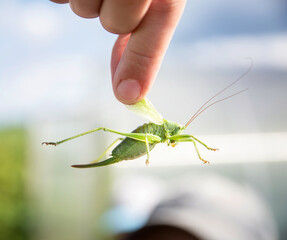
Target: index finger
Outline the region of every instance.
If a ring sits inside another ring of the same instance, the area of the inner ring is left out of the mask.
[[[126,38],[119,38],[114,48],[112,56],[112,66],[117,66],[111,71],[115,71],[112,78],[114,92],[118,100],[126,104],[133,104],[144,98],[151,86],[157,73],[168,45],[182,13],[185,4],[185,0],[153,0],[148,11],[140,24],[131,34],[128,41]],[[118,41],[125,41],[122,43]]]

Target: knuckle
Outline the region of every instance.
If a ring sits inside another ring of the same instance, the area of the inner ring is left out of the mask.
[[[61,4],[63,3],[67,3],[70,1],[68,0],[49,0],[55,3]]]
[[[185,2],[185,0],[155,0],[152,2],[153,8],[153,10],[164,13],[168,13],[176,10],[182,6]]]
[[[104,11],[100,13],[100,21],[104,29],[112,33],[119,34],[126,34],[132,32],[138,25],[140,20],[136,19],[134,19],[132,15],[128,14],[123,15],[115,14],[111,14],[107,12]]]
[[[151,51],[144,51],[144,49],[137,49],[130,47],[128,50],[135,62],[135,64],[138,64],[142,66],[148,65],[152,65],[157,63],[161,59],[161,55],[158,53],[152,52],[151,54]]]
[[[88,5],[84,4],[79,4],[76,2],[70,2],[70,6],[73,12],[77,15],[83,18],[95,18],[99,16],[99,12],[94,8]]]
[[[112,19],[102,18],[100,16],[100,21],[103,28],[109,32],[116,34],[126,34],[131,32],[137,26],[134,26],[126,24],[118,24],[117,21],[113,21]]]
[[[109,1],[104,1],[101,7],[100,16],[100,20],[102,25],[107,31],[118,34],[124,34],[132,32],[139,24],[142,20],[146,13],[149,5],[150,0],[111,0]]]

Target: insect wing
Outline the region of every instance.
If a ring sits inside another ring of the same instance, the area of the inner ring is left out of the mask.
[[[152,104],[148,99],[144,98],[139,102],[133,105],[126,105],[127,108],[132,111],[141,116],[142,116],[147,119],[156,124],[160,124],[159,125],[163,123],[163,118],[160,113],[158,113],[154,106]]]

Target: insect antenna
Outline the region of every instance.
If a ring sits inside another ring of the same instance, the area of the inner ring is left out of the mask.
[[[238,92],[224,98],[218,100],[214,102],[207,106],[199,112],[198,111],[197,115],[194,115],[190,122],[191,122],[196,118],[203,112],[210,107],[215,104],[221,102],[237,95],[249,89],[247,88],[245,89],[244,89]],[[185,127],[187,127],[186,125]]]
[[[212,103],[206,107],[205,106],[212,100],[229,88],[246,76],[251,70],[253,67],[253,62],[252,58],[248,58],[250,61],[250,65],[248,69],[240,76],[233,82],[217,93],[202,105],[189,120],[185,125],[185,128],[200,114],[208,108],[213,105],[220,102],[232,97],[243,92],[247,90],[248,89],[245,89],[229,96],[222,99],[216,101]]]

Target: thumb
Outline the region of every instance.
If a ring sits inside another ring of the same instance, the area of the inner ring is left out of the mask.
[[[133,104],[143,99],[151,87],[159,69],[164,55],[174,31],[182,13],[184,6],[185,0],[153,0],[148,11],[139,26],[131,34],[125,35],[120,35],[115,44],[112,55],[111,65],[113,89],[118,100],[126,104]]]

